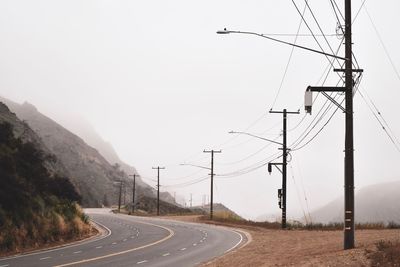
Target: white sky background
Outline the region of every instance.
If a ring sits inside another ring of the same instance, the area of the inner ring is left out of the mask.
[[[160,1],[30,1],[0,0],[0,95],[18,102],[28,101],[38,107],[40,111],[73,130],[76,118],[88,121],[104,139],[110,142],[123,160],[132,165],[145,177],[155,178],[156,172],[150,168],[158,165],[168,167],[161,174],[162,185],[194,181],[207,175],[207,171],[178,165],[185,162],[208,167],[211,155],[202,153],[203,149],[222,149],[224,153],[215,155],[215,170],[217,174],[229,173],[256,164],[278,151],[276,145],[271,145],[248,159],[244,159],[266,146],[266,142],[248,137],[228,135],[229,130],[243,130],[269,138],[277,138],[281,130],[282,115],[268,115],[292,48],[260,38],[242,35],[216,35],[216,31],[224,28],[269,33],[296,33],[300,18],[291,1],[192,1],[182,0]],[[303,149],[292,153],[295,184],[292,179],[290,165],[288,181],[288,216],[302,216],[301,206],[305,207],[302,184],[311,210],[343,194],[344,115],[338,111],[334,118],[316,139]],[[396,136],[400,138],[398,111],[400,81],[394,72],[364,9],[353,25],[354,53],[365,72],[361,90],[369,95],[378,107]],[[376,121],[358,93],[355,97],[355,187],[399,179],[400,155]],[[230,179],[215,178],[215,201],[223,203],[243,216],[254,218],[262,214],[278,214],[277,191],[281,183],[281,174],[275,169],[270,177],[264,167],[248,174]],[[274,109],[301,110],[302,114],[289,116],[289,130],[297,125],[304,115],[303,108],[304,91],[308,85],[316,85],[328,63],[326,57],[295,49],[288,72]],[[400,69],[400,39],[398,33],[400,3],[396,0],[367,1],[366,6],[379,31],[396,67]],[[335,34],[336,21],[329,0],[309,2],[326,34]],[[203,194],[209,194],[209,180],[187,187],[162,187],[188,198],[192,192],[194,204],[201,204]],[[297,129],[289,132],[288,140],[289,144],[299,136],[314,118],[325,99],[320,95],[314,107],[315,113],[304,120]],[[319,49],[312,37],[299,37],[299,44]],[[319,32],[309,13],[305,17],[315,33]],[[338,37],[327,37],[335,50],[339,44]],[[338,79],[333,72],[326,85],[335,85]],[[357,11],[362,1],[354,0],[353,13]],[[304,1],[297,0],[300,10],[304,9]],[[293,42],[294,36],[278,38]],[[310,33],[303,23],[301,33]],[[322,38],[318,37],[328,53],[327,45]],[[301,194],[299,203],[296,188]],[[337,1],[341,9],[344,1]]]

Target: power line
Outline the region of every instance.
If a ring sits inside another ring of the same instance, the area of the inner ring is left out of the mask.
[[[291,50],[282,78],[278,89],[273,102],[271,106],[271,109],[273,109],[276,103],[278,97],[283,86],[285,78],[286,78],[289,67],[294,51],[295,47],[293,45],[291,49]],[[299,24],[295,38],[293,43],[296,44],[298,39],[300,30],[302,25],[303,20],[301,19]],[[303,17],[306,10],[306,6],[305,6],[302,15],[303,13]]]
[[[371,23],[378,38],[381,44],[388,59],[389,60],[393,70],[395,73],[399,81],[400,81],[400,74],[395,65],[383,40],[375,24],[372,19],[372,18],[367,9],[366,5],[363,5],[365,11]]]
[[[392,137],[391,135],[386,128],[383,122],[381,121],[380,120],[378,116],[369,104],[362,93],[359,90],[359,93],[366,104],[371,112],[382,128],[383,130],[389,138],[391,142],[392,142],[396,149],[396,150],[400,152],[400,147],[398,143],[399,143],[396,137]],[[379,114],[380,114],[379,110],[378,113]],[[397,144],[396,142],[397,140]]]

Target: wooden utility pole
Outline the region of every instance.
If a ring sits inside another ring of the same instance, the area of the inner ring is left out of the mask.
[[[154,167],[151,169],[157,169],[157,216],[159,216],[160,212],[159,198],[160,188],[160,169],[165,169],[165,167],[161,167],[157,166],[159,167]]]
[[[216,151],[217,150],[211,150],[207,151],[205,150],[202,152],[207,153],[211,153],[211,175],[210,173],[211,179],[211,186],[210,207],[210,220],[214,219],[213,218],[213,187],[214,169],[214,153],[219,153],[223,152],[220,150]]]
[[[355,231],[354,212],[354,153],[353,120],[353,83],[352,54],[352,23],[351,4],[351,0],[345,0],[345,55],[346,59],[345,66],[345,78],[346,90],[345,94],[346,112],[345,152],[345,212],[344,216],[345,220],[344,225],[344,249],[349,249],[354,248],[354,235]]]
[[[118,212],[120,213],[121,206],[122,194],[122,189],[123,181],[121,181],[123,180],[119,181],[120,185],[119,191],[118,206]]]
[[[134,174],[132,175],[128,175],[133,177],[133,181],[132,196],[132,207],[131,212],[134,213],[135,203],[136,205],[135,200],[135,196],[136,180],[136,176],[138,175]]]
[[[269,113],[274,113],[283,114],[283,130],[282,157],[283,161],[281,165],[282,165],[282,187],[281,191],[279,191],[278,195],[279,199],[280,207],[282,210],[282,229],[286,229],[287,225],[286,203],[287,189],[287,157],[289,149],[287,147],[287,115],[290,114],[299,114],[299,111],[294,112],[290,112],[285,109],[282,110],[284,111],[274,111],[270,110]],[[269,163],[273,165],[277,165],[279,164],[273,163]],[[269,170],[271,169],[269,166]]]

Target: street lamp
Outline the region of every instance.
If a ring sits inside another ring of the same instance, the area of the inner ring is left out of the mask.
[[[270,36],[254,32],[244,31],[237,31],[227,30],[225,27],[224,30],[220,30],[215,33],[220,34],[242,34],[253,35],[267,39],[280,43],[298,48],[316,53],[335,58],[347,61],[349,59],[335,55],[327,53],[317,50],[303,46],[288,42],[278,39],[270,37]]]
[[[227,133],[232,134],[241,134],[250,136],[256,138],[266,141],[280,145],[284,146],[283,145],[283,143],[277,142],[273,140],[258,136],[250,133],[238,131],[231,131]]]
[[[211,168],[198,165],[187,163],[182,163],[178,165],[183,166],[191,166],[200,168],[204,169],[211,170]]]

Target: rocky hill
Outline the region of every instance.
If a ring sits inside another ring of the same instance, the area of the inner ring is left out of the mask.
[[[36,133],[39,138],[36,142],[41,142],[43,146],[50,152],[56,156],[80,194],[82,195],[82,204],[86,207],[99,207],[103,205],[109,205],[117,203],[118,181],[123,181],[128,188],[132,188],[132,180],[121,168],[119,164],[112,164],[108,161],[94,148],[90,146],[81,138],[66,129],[51,119],[42,114],[32,105],[28,103],[18,104],[4,98],[0,98],[8,107]],[[146,184],[142,182],[138,184],[137,190],[138,194],[153,197],[155,196],[155,190]],[[160,196],[167,200],[172,199],[168,193]]]
[[[355,216],[356,222],[364,223],[369,222],[386,222],[384,223],[393,222],[400,223],[400,181],[372,185],[362,188],[356,192],[355,199]],[[320,222],[324,223],[335,222],[342,222],[343,220],[344,206],[343,197],[341,197],[311,213],[311,215],[313,222]]]

